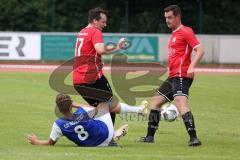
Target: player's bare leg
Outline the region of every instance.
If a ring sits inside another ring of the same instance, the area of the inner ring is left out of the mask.
[[[113,98],[111,106],[109,106],[110,108],[110,112],[117,113],[137,113],[143,116],[147,116],[148,112],[148,102],[144,100],[145,101],[142,101],[141,105],[137,106],[133,106],[123,103],[118,102],[116,99],[117,98]]]
[[[183,115],[191,110],[189,109],[188,104],[188,98],[185,96],[175,96],[174,98],[174,102],[176,106],[177,107],[180,114]]]
[[[103,102],[98,105],[95,112],[93,113],[98,113],[94,116],[100,116],[104,114],[109,112],[116,113],[137,113],[141,115],[146,116],[148,111],[148,102],[146,101],[142,101],[141,105],[137,106],[132,106],[122,103],[118,103],[116,107],[112,107],[108,104],[110,103]],[[94,109],[96,108],[93,107],[88,107]]]
[[[175,96],[174,98],[175,104],[179,111],[181,115],[187,131],[190,137],[190,141],[188,143],[189,146],[197,146],[201,145],[201,143],[197,137],[195,127],[194,119],[192,113],[189,108],[188,105],[188,98],[185,96]]]
[[[148,124],[147,135],[145,137],[141,137],[139,141],[138,139],[139,142],[153,143],[154,141],[154,137],[155,133],[158,128],[159,122],[161,118],[160,107],[167,102],[167,99],[163,96],[158,93],[156,93],[156,95],[152,98],[151,103],[151,110],[149,114]]]
[[[96,113],[95,117],[98,117],[103,115],[109,113],[109,108],[107,104],[108,103],[103,102],[101,104],[100,102],[96,108]]]

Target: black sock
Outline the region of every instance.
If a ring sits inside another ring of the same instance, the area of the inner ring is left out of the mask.
[[[161,116],[160,111],[156,110],[152,110],[152,108],[149,115],[148,128],[147,136],[151,136],[154,137],[155,133],[158,128],[158,126],[160,119]]]
[[[115,124],[115,121],[116,113],[110,113],[113,125]]]
[[[194,119],[192,114],[190,110],[189,112],[188,112],[183,115],[182,116],[183,121],[185,125],[187,131],[191,139],[194,138],[198,137],[196,136],[196,132],[195,128]]]

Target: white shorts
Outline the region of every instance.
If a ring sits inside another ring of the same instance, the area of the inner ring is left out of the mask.
[[[108,131],[109,132],[108,137],[106,140],[99,145],[97,146],[100,147],[104,147],[108,146],[110,141],[113,139],[114,133],[114,128],[110,114],[111,113],[106,113],[101,116],[94,118],[94,120],[98,120],[101,121],[107,125]],[[90,108],[86,107],[82,107],[84,110],[88,111],[92,110]]]
[[[108,114],[105,114],[102,116],[95,118],[95,120],[99,120],[105,123],[107,126],[109,133],[108,137],[104,142],[99,145],[97,145],[102,147],[104,146],[108,146],[110,141],[113,139],[114,131],[114,129],[112,121],[110,114],[111,113],[106,113]]]

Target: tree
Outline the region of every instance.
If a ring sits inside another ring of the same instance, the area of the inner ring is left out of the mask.
[[[82,28],[87,25],[88,13],[89,9],[99,6],[109,11],[109,17],[108,25],[105,30],[105,32],[125,32],[125,24],[128,23],[128,33],[166,33],[170,32],[165,23],[165,20],[163,15],[163,11],[165,7],[171,4],[178,4],[182,9],[182,18],[183,24],[190,26],[198,34],[199,18],[199,2],[202,1],[202,33],[207,34],[240,34],[240,23],[238,23],[238,17],[240,17],[239,6],[240,8],[240,1],[233,0],[225,1],[213,0],[209,1],[197,0],[170,0],[166,1],[136,0],[107,0],[103,1],[93,0],[38,0],[0,0],[0,8],[1,12],[0,17],[0,30],[5,31],[52,31],[52,2],[55,2],[55,31],[60,32],[77,32]],[[128,2],[128,22],[125,19],[125,3]]]

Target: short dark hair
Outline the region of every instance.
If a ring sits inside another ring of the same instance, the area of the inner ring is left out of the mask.
[[[167,6],[164,10],[164,12],[166,12],[173,11],[173,15],[175,16],[180,15],[181,17],[181,10],[179,6],[177,5],[171,5]]]
[[[100,13],[101,15],[101,13],[106,15],[107,17],[108,11],[105,10],[99,7],[98,7],[90,10],[89,9],[88,23],[92,23],[95,18],[97,20],[101,19]]]
[[[68,95],[64,93],[61,93],[57,95],[56,98],[56,104],[58,108],[61,113],[64,113],[69,111],[71,104],[72,106],[72,101],[69,95]]]

